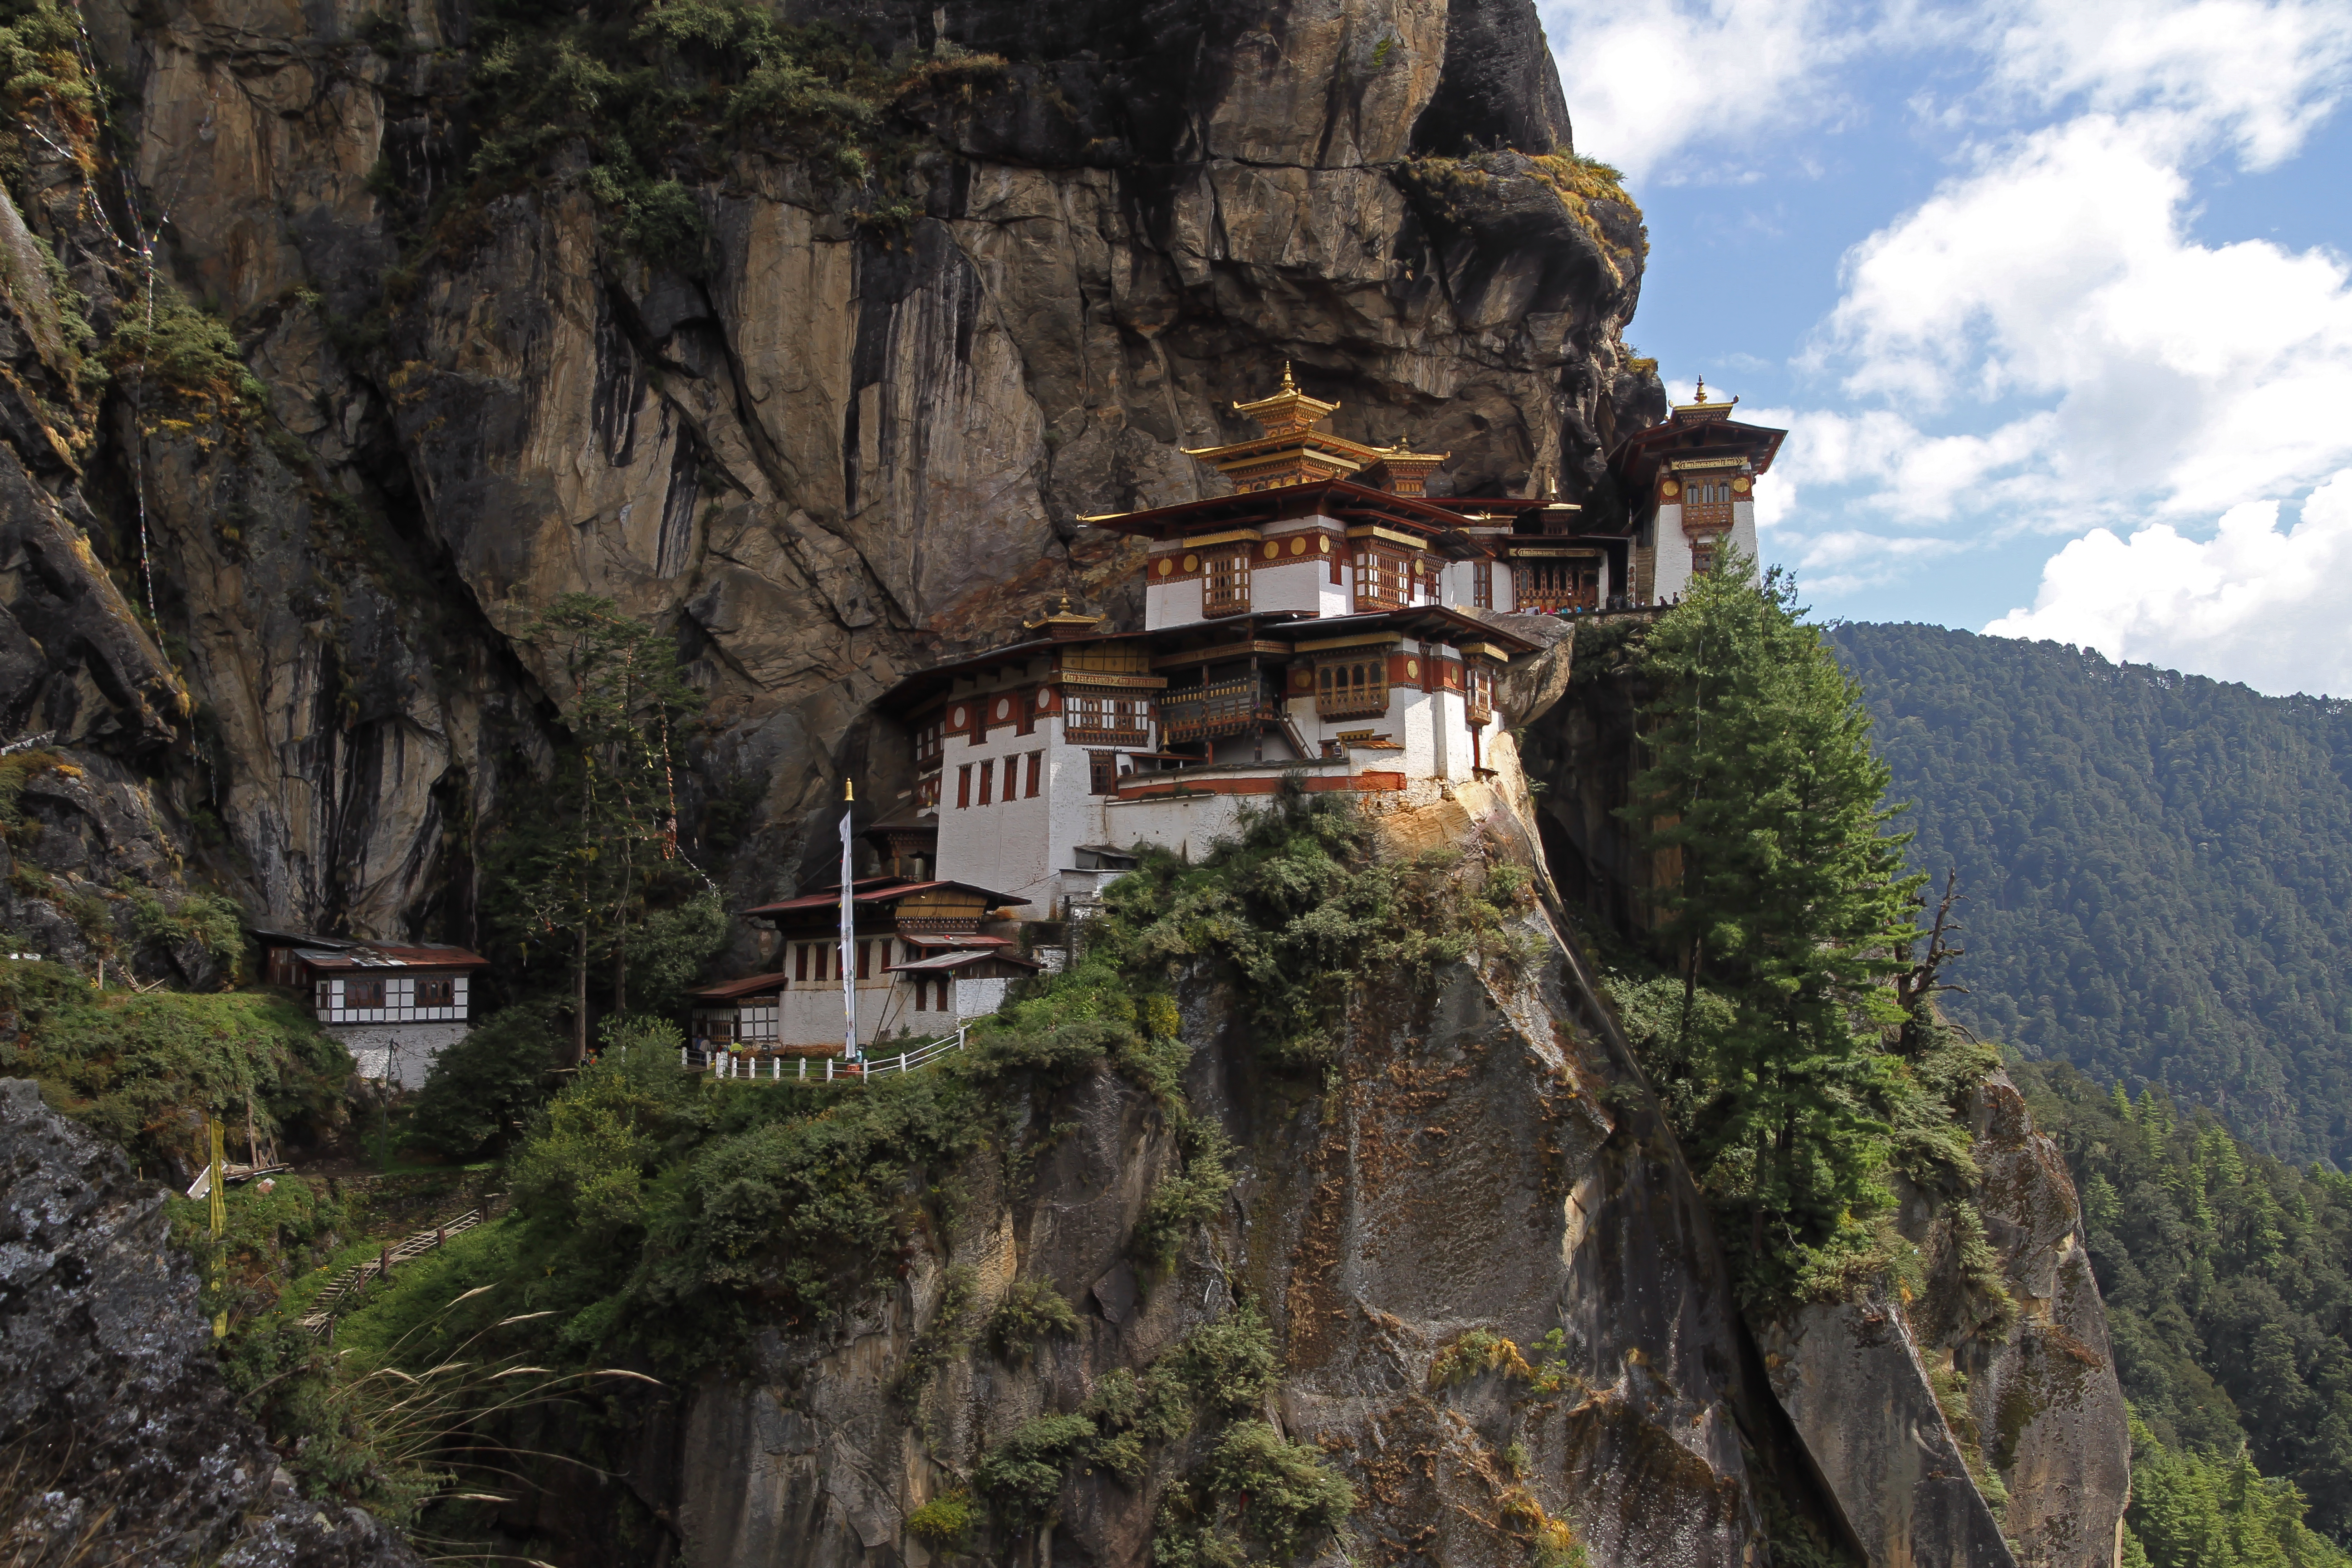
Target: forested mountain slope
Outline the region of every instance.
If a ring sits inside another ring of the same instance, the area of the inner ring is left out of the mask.
[[[2106,660],[2098,652],[1919,626],[1844,625],[1832,633],[1837,651],[1864,685],[1896,797],[1915,800],[1913,863],[1937,879],[1958,868],[1968,953],[1953,971],[1969,994],[1946,999],[1953,1016],[2031,1055],[2071,1061],[2100,1082],[2166,1083],[2174,1094],[2214,1107],[2255,1146],[2290,1160],[2352,1160],[2352,704],[2323,699],[2263,697],[2242,686]]]

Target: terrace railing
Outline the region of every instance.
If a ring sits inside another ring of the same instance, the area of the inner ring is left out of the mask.
[[[707,1064],[698,1065],[689,1048],[680,1047],[680,1068],[707,1072],[719,1079],[757,1082],[848,1083],[919,1069],[966,1047],[969,1026],[919,1045],[911,1045],[894,1055],[868,1055],[862,1061],[849,1062],[830,1055],[816,1059],[804,1056],[790,1058],[777,1053],[762,1057],[713,1051]],[[783,1070],[788,1058],[794,1063],[792,1072]]]

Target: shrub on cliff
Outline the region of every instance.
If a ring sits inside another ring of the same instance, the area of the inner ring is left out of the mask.
[[[553,1003],[542,1000],[501,1009],[435,1058],[413,1111],[408,1137],[418,1146],[460,1160],[501,1151],[520,1135],[530,1112],[542,1103],[563,1046]]]

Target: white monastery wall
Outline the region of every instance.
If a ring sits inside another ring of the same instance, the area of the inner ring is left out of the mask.
[[[359,1024],[333,1027],[333,1035],[352,1054],[360,1077],[373,1081],[389,1081],[409,1090],[422,1089],[434,1058],[467,1036],[468,1026],[462,1021]]]
[[[1658,601],[1675,599],[1686,592],[1691,577],[1692,557],[1690,541],[1683,530],[1683,507],[1680,501],[1665,501],[1658,505],[1654,525],[1655,552],[1653,595]]]

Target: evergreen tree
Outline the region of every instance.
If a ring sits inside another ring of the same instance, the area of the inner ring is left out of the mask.
[[[714,893],[688,902],[709,904],[692,919],[646,922],[650,900],[678,872],[670,745],[672,722],[699,708],[701,696],[682,680],[672,645],[648,623],[622,615],[611,600],[575,593],[561,597],[525,631],[526,639],[540,647],[565,684],[558,698],[572,742],[559,759],[550,816],[537,818],[510,839],[509,925],[521,942],[561,941],[569,950],[572,1020],[571,1060],[585,1057],[589,1022],[589,975],[600,957],[611,964],[613,1011],[629,1011],[629,958],[659,955],[658,966],[674,986],[676,971],[691,972],[724,932]],[[681,938],[699,950],[683,957],[676,949]]]
[[[1903,836],[1888,833],[1887,770],[1873,753],[1862,696],[1795,605],[1793,583],[1776,571],[1759,584],[1747,562],[1726,559],[1650,630],[1643,666],[1654,690],[1647,742],[1653,764],[1636,779],[1631,813],[1659,870],[1654,932],[1680,960],[1687,1009],[1701,984],[1731,1005],[1729,1021],[1706,1033],[1697,1076],[1708,1091],[1688,1114],[1688,1150],[1717,1203],[1747,1215],[1749,1285],[1769,1292],[1801,1288],[1867,1247],[1863,1222],[1882,1206],[1893,1131],[1885,1109],[1898,1075],[1881,1041],[1904,1017],[1886,983],[1904,967],[1920,879],[1902,875]]]

